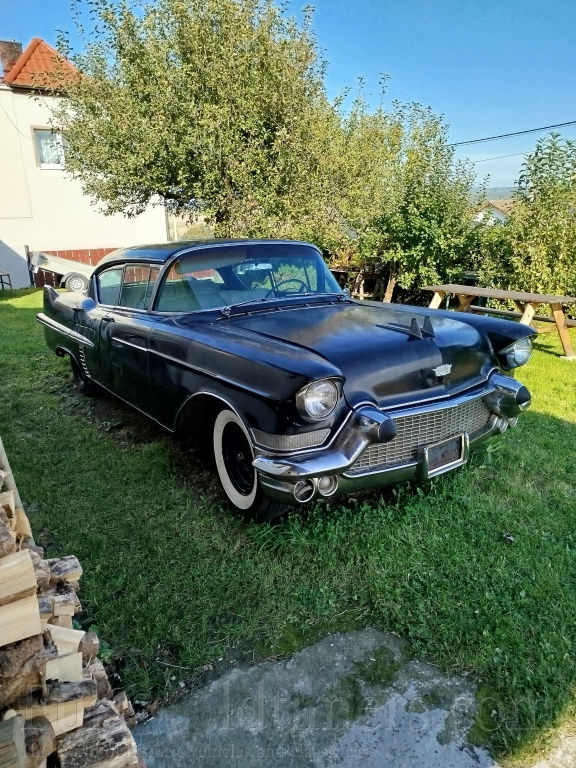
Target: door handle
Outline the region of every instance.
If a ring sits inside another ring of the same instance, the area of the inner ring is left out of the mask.
[[[102,317],[103,322],[104,321],[109,322],[114,322],[114,317],[112,316],[113,315],[107,314]]]

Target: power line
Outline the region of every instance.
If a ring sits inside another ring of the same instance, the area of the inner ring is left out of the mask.
[[[516,153],[499,156],[472,161],[472,163],[476,164],[479,163],[499,159],[511,157],[523,155],[526,155],[525,151],[520,153]]]
[[[448,145],[453,147],[491,141],[499,139],[522,135],[544,131],[554,128],[558,128],[572,125],[576,125],[576,120],[558,124],[552,125],[526,130],[488,137],[460,142],[453,143]]]

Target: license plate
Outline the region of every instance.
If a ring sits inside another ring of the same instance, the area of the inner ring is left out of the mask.
[[[429,475],[436,473],[443,468],[449,468],[451,464],[460,463],[464,463],[465,460],[463,434],[458,436],[427,447],[428,461],[428,471]]]

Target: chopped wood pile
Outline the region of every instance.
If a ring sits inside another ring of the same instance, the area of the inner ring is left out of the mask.
[[[3,446],[0,439],[0,768],[45,768],[50,765],[66,768],[119,768],[142,767],[130,729],[135,723],[134,712],[124,692],[114,696],[102,662],[98,658],[99,642],[95,633],[73,629],[72,618],[81,608],[77,593],[83,569],[75,556],[45,559],[43,550],[35,544]]]

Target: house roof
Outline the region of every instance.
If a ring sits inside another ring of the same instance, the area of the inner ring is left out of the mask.
[[[24,88],[52,88],[59,85],[64,85],[67,80],[77,73],[76,68],[50,45],[40,38],[34,38],[18,58],[4,78],[4,82],[10,86]]]
[[[506,199],[501,200],[489,200],[480,206],[479,211],[485,210],[486,208],[491,207],[499,211],[506,216],[509,216],[511,211],[514,206],[515,202],[514,200]]]

